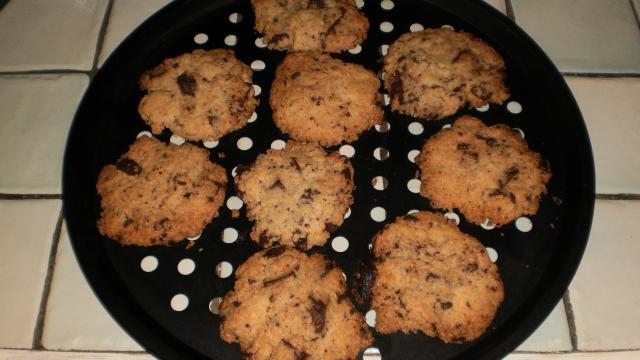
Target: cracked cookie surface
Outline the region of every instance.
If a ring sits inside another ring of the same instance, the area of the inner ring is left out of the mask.
[[[384,59],[385,87],[389,93],[391,109],[400,113],[430,120],[437,120],[453,114],[468,104],[473,107],[479,107],[489,103],[502,103],[510,97],[509,92],[503,81],[505,69],[504,61],[497,52],[482,40],[466,32],[457,32],[447,29],[426,29],[422,31],[404,34],[393,43]]]
[[[252,71],[250,67],[236,59],[233,51],[224,49],[203,50],[197,49],[192,52],[164,60],[161,64],[143,74],[140,79],[140,87],[148,93],[139,102],[138,110],[143,120],[150,126],[153,133],[160,134],[167,127],[174,134],[193,141],[208,141],[217,140],[223,136],[244,126],[258,104],[252,84]]]
[[[336,153],[327,154],[319,145],[289,140],[283,150],[270,149],[264,154],[259,155],[253,164],[244,168],[240,168],[234,180],[239,193],[246,205],[248,218],[255,221],[250,237],[264,247],[279,245],[289,245],[304,250],[324,244],[329,236],[343,223],[345,212],[353,201],[352,192],[354,188],[353,177],[353,168],[347,159]]]
[[[382,108],[382,98],[379,92],[380,82],[375,73],[357,64],[346,63],[325,54],[315,53],[290,53],[279,66],[271,89],[270,104],[273,111],[273,119],[278,128],[298,140],[313,142],[326,146],[355,141],[360,133],[381,122],[384,114]]]
[[[529,149],[526,143],[519,133],[504,124],[486,126],[477,118],[470,116],[463,116],[455,121],[451,127],[440,131],[426,141],[420,153],[416,158],[416,163],[420,169],[421,194],[431,201],[432,207],[452,210],[458,208],[468,221],[481,225],[488,219],[488,223],[499,226],[510,222],[522,215],[532,215],[537,213],[541,196],[546,193],[546,185],[552,176],[548,164],[539,154]]]
[[[369,24],[367,18],[360,13],[352,0],[252,0],[252,6],[256,17],[255,29],[264,35],[263,40],[268,47],[272,49],[294,51],[308,51],[313,50],[327,52],[338,52],[349,49],[360,43],[366,38]]]
[[[99,174],[96,187],[99,195],[102,211],[97,223],[100,233],[124,245],[150,246],[155,245],[166,245],[198,235],[209,222],[218,215],[218,211],[225,198],[227,176],[224,168],[209,161],[209,152],[187,143],[180,146],[171,144],[167,145],[156,139],[143,136],[132,144],[127,152],[114,164],[106,165]]]
[[[333,262],[318,254],[309,256],[297,250],[283,246],[278,246],[256,253],[237,269],[234,290],[226,294],[220,306],[221,323],[220,332],[223,341],[239,343],[245,359],[299,360],[306,359],[355,359],[359,352],[372,343],[373,339],[362,316],[355,308],[347,295],[347,287],[341,271]]]
[[[375,277],[371,291],[372,307],[376,312],[376,331],[385,334],[396,332],[411,333],[420,331],[429,336],[437,337],[448,343],[470,341],[482,335],[491,323],[504,297],[503,285],[496,265],[490,261],[484,246],[473,237],[463,233],[453,224],[441,215],[423,211],[398,218],[377,234],[372,241],[373,246]]]

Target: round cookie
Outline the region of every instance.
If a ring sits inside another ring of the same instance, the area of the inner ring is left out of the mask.
[[[477,107],[490,103],[502,103],[510,97],[509,92],[503,81],[505,69],[504,62],[497,52],[483,41],[466,32],[457,32],[447,29],[426,29],[422,31],[409,33],[400,36],[391,46],[384,60],[385,86],[389,93],[391,109],[400,113],[430,120],[437,120],[453,114],[466,105]]]
[[[376,331],[385,334],[396,332],[411,333],[419,331],[429,336],[438,337],[447,343],[470,341],[482,335],[492,321],[504,297],[504,291],[497,267],[490,260],[483,245],[473,237],[459,231],[457,227],[442,216],[423,211],[397,218],[394,223],[388,225],[374,237],[372,250],[375,258],[374,267],[375,277],[371,291],[372,307],[376,312]]]
[[[305,250],[315,246],[322,246],[330,235],[343,223],[345,212],[353,201],[352,192],[354,188],[353,177],[353,168],[346,158],[334,153],[328,154],[318,145],[293,141],[288,141],[284,150],[269,149],[265,154],[261,154],[249,168],[241,169],[235,179],[236,187],[246,206],[248,219],[256,221],[251,233],[251,238],[263,247],[278,245],[290,245]]]
[[[362,42],[366,38],[369,25],[367,18],[359,12],[353,0],[251,0],[256,19],[255,29],[264,35],[263,40],[268,47],[272,49],[294,51],[309,51],[338,52],[349,49]]]
[[[232,50],[218,49],[206,51],[198,49],[190,53],[164,60],[162,64],[144,73],[140,79],[140,87],[149,93],[142,98],[138,107],[139,113],[144,121],[150,126],[153,133],[158,135],[166,127],[174,134],[193,141],[206,141],[217,140],[223,136],[244,126],[247,122],[258,103],[251,83],[252,73],[250,67],[236,59]]]
[[[373,342],[362,315],[357,311],[347,296],[347,287],[341,271],[334,263],[317,254],[308,256],[304,253],[284,246],[270,248],[253,255],[237,269],[234,289],[225,296],[220,306],[220,314],[223,320],[220,327],[220,336],[225,342],[238,342],[246,359],[260,360],[345,359],[355,359],[358,353]]]
[[[457,207],[468,221],[478,224],[488,223],[498,226],[508,223],[520,216],[535,214],[538,210],[540,197],[546,193],[546,184],[552,176],[547,164],[538,153],[531,151],[519,133],[504,125],[500,124],[488,127],[475,117],[463,116],[454,122],[451,128],[443,129],[427,140],[416,159],[416,163],[420,169],[421,194],[430,200],[433,207],[453,210]]]
[[[346,63],[325,54],[315,53],[294,53],[287,56],[277,69],[275,79],[271,87],[270,103],[273,113],[273,119],[278,128],[298,140],[313,142],[326,146],[335,145],[345,141],[350,142],[356,140],[360,133],[381,122],[384,115],[381,102],[382,98],[379,92],[380,82],[375,73],[357,64]]]
[[[227,178],[224,168],[209,161],[209,152],[187,143],[177,146],[172,144],[166,145],[155,138],[141,137],[132,144],[127,152],[113,165],[106,165],[99,174],[97,184],[97,191],[101,198],[100,202],[102,210],[97,225],[100,233],[124,245],[150,246],[155,245],[166,245],[198,235],[209,222],[218,215],[218,210],[225,198]]]

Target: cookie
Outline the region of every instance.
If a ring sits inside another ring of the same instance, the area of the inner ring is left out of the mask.
[[[443,216],[423,211],[398,218],[374,237],[372,250],[375,258],[375,278],[371,289],[372,307],[376,312],[376,331],[385,334],[400,332],[407,333],[422,332],[428,336],[437,337],[447,343],[470,341],[482,335],[491,323],[504,297],[503,285],[496,265],[490,261],[484,246],[473,237],[463,233],[452,223]]]
[[[426,29],[422,31],[409,33],[401,36],[391,45],[384,60],[385,86],[389,93],[391,109],[400,113],[430,120],[437,120],[453,114],[466,105],[477,107],[490,103],[501,104],[510,97],[509,92],[503,81],[505,69],[504,62],[497,52],[483,41],[466,32],[457,32],[447,29]]]
[[[349,49],[360,43],[366,38],[369,25],[367,18],[359,12],[353,0],[252,0],[252,6],[256,17],[255,29],[263,35],[263,42],[271,49],[294,51],[309,51],[338,52]]]
[[[346,158],[334,153],[328,154],[318,145],[293,141],[288,141],[284,150],[269,149],[265,154],[261,154],[249,168],[241,169],[235,179],[236,187],[246,206],[246,213],[248,218],[255,221],[250,237],[264,247],[279,245],[291,245],[303,250],[324,244],[331,233],[335,231],[343,222],[345,213],[353,200],[352,193],[354,188],[353,177],[353,168]]]
[[[531,151],[519,133],[502,124],[488,127],[475,117],[463,116],[454,122],[451,128],[443,129],[427,140],[416,159],[416,163],[420,169],[421,194],[430,200],[433,207],[452,210],[457,207],[468,221],[478,224],[488,223],[498,226],[508,223],[523,215],[534,215],[538,210],[541,196],[546,193],[546,186],[551,176],[548,163],[538,153]]]
[[[236,59],[232,50],[218,49],[206,51],[198,49],[190,53],[164,60],[162,64],[144,73],[140,79],[140,87],[149,93],[142,98],[138,107],[139,114],[155,134],[161,133],[165,127],[174,134],[193,141],[208,141],[217,140],[223,136],[244,126],[258,104],[251,81],[252,73],[250,67]]]
[[[220,336],[226,342],[239,344],[245,359],[295,360],[310,359],[355,359],[359,352],[372,343],[373,339],[362,316],[355,308],[347,295],[347,287],[341,271],[334,263],[317,254],[309,256],[297,250],[282,246],[262,251],[252,256],[237,269],[234,289],[225,296],[220,306],[220,314],[223,320],[220,326]]]
[[[127,152],[114,164],[106,165],[98,175],[97,187],[102,210],[97,225],[100,233],[124,245],[146,246],[171,244],[199,234],[209,222],[218,215],[218,211],[225,198],[227,178],[224,168],[209,161],[209,152],[187,143],[177,146],[172,144],[166,145],[155,138],[141,137],[132,144]]]
[[[270,103],[273,113],[273,119],[278,128],[294,139],[317,143],[326,146],[355,141],[360,133],[381,122],[383,117],[382,98],[379,92],[380,82],[376,74],[360,65],[343,62],[328,55],[317,53],[290,53],[277,68],[275,78],[271,88]]]

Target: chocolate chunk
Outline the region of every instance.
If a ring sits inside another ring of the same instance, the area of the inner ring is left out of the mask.
[[[311,297],[309,298],[311,301],[311,306],[308,310],[311,316],[315,332],[319,334],[323,332],[325,326],[326,304]]]
[[[133,221],[133,220],[127,217],[126,217],[125,221],[123,223],[123,227],[127,227],[134,222]]]
[[[329,223],[325,223],[325,230],[330,234],[334,232],[338,229],[338,226],[334,224],[327,222]]]
[[[474,272],[478,270],[478,264],[476,263],[470,263],[466,266],[465,271],[470,272]]]
[[[116,168],[121,171],[128,175],[132,176],[139,175],[142,171],[142,169],[140,165],[136,162],[132,160],[127,158],[123,158],[116,163]]]
[[[306,249],[308,241],[306,236],[304,237],[302,237],[294,241],[294,246],[299,249],[304,250]]]
[[[325,3],[324,0],[309,0],[308,2],[307,9],[322,9],[325,7]]]
[[[291,79],[296,80],[300,77],[301,73],[296,71],[296,72],[291,75]]]
[[[273,247],[264,252],[264,257],[271,258],[276,257],[280,255],[286,251],[286,247],[284,246],[280,246],[276,247]]]
[[[270,240],[266,230],[264,230],[260,233],[259,238],[259,245],[262,247],[264,247],[269,243],[269,239]]]
[[[309,354],[296,348],[288,341],[283,339],[283,341],[282,339],[283,344],[293,350],[294,354],[294,360],[304,360],[308,359],[309,355]]]
[[[299,173],[302,170],[297,160],[297,158],[293,157],[291,157],[290,160],[291,165],[295,167],[295,168]]]
[[[482,86],[478,85],[474,85],[471,89],[471,92],[476,96],[485,101],[490,99],[492,95],[492,92],[491,92]]]
[[[208,115],[207,117],[209,125],[213,126],[214,122],[218,121],[216,117],[212,115]]]
[[[516,165],[512,165],[509,169],[506,170],[505,174],[506,178],[506,182],[508,182],[514,179],[519,173],[519,169]]]
[[[302,203],[310,203],[316,195],[320,194],[320,191],[316,190],[317,189],[306,188],[303,193],[300,199]]]
[[[273,36],[268,40],[268,44],[276,44],[280,42],[281,40],[290,38],[289,37],[288,34],[287,34],[281,33],[283,34],[276,34]]]
[[[475,136],[479,139],[485,141],[487,145],[491,147],[495,146],[497,142],[495,138],[489,136],[485,136],[479,133],[476,133]]]
[[[412,222],[417,222],[419,220],[415,215],[411,214],[404,216],[404,220],[405,219]]]
[[[403,82],[398,72],[395,72],[392,79],[389,94],[390,92],[390,96],[394,99],[397,99],[400,104],[404,104],[405,103],[404,98],[403,91],[404,93]]]
[[[232,303],[234,307],[239,307],[242,303],[239,301],[233,301]]]
[[[281,179],[277,179],[269,188],[270,189],[280,188],[280,189],[284,190],[285,188],[285,187],[280,180]]]
[[[196,88],[196,81],[194,77],[186,72],[178,76],[177,81],[177,83],[182,94],[187,95],[193,96]]]
[[[276,278],[268,280],[264,280],[263,282],[263,286],[265,287],[268,287],[289,277],[294,276],[295,278],[295,271],[290,271],[290,272]]]
[[[341,173],[342,173],[344,177],[348,180],[351,180],[351,170],[348,166],[344,168]]]
[[[469,144],[465,143],[461,143],[457,144],[457,149],[460,150],[467,150],[469,146]]]
[[[448,302],[441,302],[440,305],[442,309],[442,310],[446,310],[450,309],[453,305],[452,303],[447,301]]]
[[[437,274],[431,272],[430,271],[426,277],[426,281],[430,281],[432,279],[436,279],[436,280],[441,278],[441,276]]]
[[[515,204],[516,203],[516,199],[515,195],[511,192],[509,192],[509,195],[508,193],[511,202]]]

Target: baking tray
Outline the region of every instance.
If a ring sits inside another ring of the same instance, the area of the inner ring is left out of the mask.
[[[450,26],[473,33],[491,44],[503,57],[507,65],[507,84],[512,92],[511,105],[465,110],[440,121],[420,122],[384,109],[387,125],[366,132],[352,145],[356,188],[351,213],[334,235],[349,239],[346,252],[333,251],[331,238],[324,247],[313,249],[334,259],[344,270],[349,285],[359,292],[354,273],[363,271],[371,261],[369,241],[385,224],[413,209],[432,210],[427,200],[409,190],[408,182],[416,176],[417,167],[410,159],[427,138],[463,114],[473,114],[489,124],[504,123],[522,131],[530,147],[549,160],[553,175],[537,215],[529,217],[533,228],[528,231],[526,220],[495,229],[487,229],[461,220],[459,227],[495,251],[505,287],[505,300],[489,330],[478,340],[462,344],[445,344],[437,339],[415,334],[375,335],[375,345],[383,359],[495,359],[512,351],[538,327],[563,295],[579,263],[587,242],[594,206],[594,166],[588,135],[578,108],[561,75],[536,44],[510,20],[481,1],[464,0],[394,1],[358,1],[371,24],[368,37],[361,47],[336,55],[343,60],[359,63],[379,73],[384,47],[412,28]],[[248,238],[251,224],[246,218],[243,206],[235,219],[226,205],[197,241],[186,240],[173,246],[145,248],[123,247],[99,234],[95,225],[100,209],[95,187],[98,173],[105,164],[114,163],[142,131],[149,130],[137,113],[137,105],[143,94],[136,83],[141,73],[165,59],[199,48],[232,48],[244,63],[263,60],[266,69],[254,73],[253,80],[261,89],[256,121],[220,140],[216,147],[209,149],[212,159],[225,167],[230,177],[227,198],[236,195],[231,172],[237,165],[250,163],[279,139],[288,139],[273,125],[267,97],[276,66],[286,54],[261,47],[253,28],[254,19],[249,1],[206,1],[186,0],[171,3],[145,22],[116,49],[92,81],[77,112],[68,138],[63,171],[64,212],[72,244],[84,274],[102,303],[123,328],[147,350],[162,359],[241,359],[239,347],[219,340],[219,317],[210,311],[211,302],[233,288],[234,275],[220,279],[215,268],[224,260],[236,268],[260,248]],[[225,228],[235,228],[239,238],[231,244],[221,240]],[[370,218],[373,207],[385,208],[386,218],[381,223]],[[372,187],[373,177],[384,176],[389,184],[384,191]],[[189,304],[180,312],[171,307],[181,305],[175,295],[184,294]],[[252,148],[242,151],[237,145],[241,138],[251,138]],[[379,147],[386,149],[389,157],[379,161],[374,154]],[[189,271],[182,259],[192,259],[195,270],[187,276],[180,273]],[[385,21],[393,25],[392,32],[382,32],[379,25]],[[171,134],[167,131],[157,137],[168,143]],[[358,305],[363,314],[369,310],[367,303]]]

